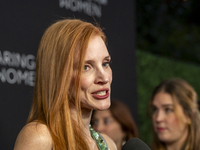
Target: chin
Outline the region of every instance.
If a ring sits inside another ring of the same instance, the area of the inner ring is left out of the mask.
[[[111,100],[107,100],[105,101],[100,103],[98,106],[97,110],[105,110],[109,108],[111,104],[110,101]]]
[[[166,143],[168,143],[170,141],[168,137],[162,136],[158,136],[158,139],[163,142]]]

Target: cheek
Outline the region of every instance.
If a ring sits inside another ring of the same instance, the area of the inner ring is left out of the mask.
[[[156,133],[157,131],[157,125],[156,121],[152,120],[153,129]]]
[[[156,123],[154,119],[152,117],[152,122],[154,128],[156,125]]]
[[[110,69],[109,74],[109,80],[111,84],[112,82],[112,69]]]
[[[110,134],[109,132],[110,136],[112,136],[113,140],[117,140],[122,139],[125,137],[125,134],[122,129],[120,125],[116,123],[116,124],[111,127],[113,128],[110,128]]]
[[[156,116],[154,115],[153,114],[151,119],[152,119],[153,126],[157,125],[156,124]]]
[[[120,125],[116,122],[113,122],[115,123],[111,123],[113,124],[109,126],[109,130],[113,133],[116,134],[120,133],[122,129],[121,129]]]
[[[174,116],[170,118],[169,117],[168,122],[171,126],[171,128],[180,128],[180,125],[179,127],[180,123],[177,117],[175,116]]]
[[[82,77],[81,80],[81,89],[83,90],[87,90],[90,86],[92,83],[92,78],[86,77]]]

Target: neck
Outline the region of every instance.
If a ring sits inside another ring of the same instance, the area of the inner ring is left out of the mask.
[[[92,112],[94,110],[88,109],[83,109],[82,107],[82,118],[85,131],[86,134],[88,138],[88,143],[90,143],[91,150],[92,149],[98,149],[96,143],[92,137],[91,136],[89,125],[90,123]]]
[[[89,127],[90,122],[92,113],[92,110],[90,109],[86,109],[82,108],[81,113],[82,111],[82,120],[81,121],[83,122],[80,122],[84,124],[80,125],[83,127],[83,132],[87,133],[85,134],[89,136],[90,136],[90,132]],[[76,106],[71,106],[71,110],[70,108],[71,112],[71,114],[73,118],[79,118],[77,117],[78,113],[77,115],[77,111],[75,107]]]
[[[87,140],[92,150],[93,149],[98,149],[96,144],[92,137],[91,136],[89,126],[91,118],[92,112],[92,110],[90,109],[83,109],[82,107],[81,112],[82,112],[81,125],[80,125],[82,129],[83,130],[81,134],[83,134]],[[71,114],[73,118],[79,118],[77,117],[78,115],[77,111],[74,105],[72,106],[70,106],[70,108]],[[77,121],[78,123],[78,120]]]
[[[90,109],[86,109],[82,108],[82,117],[84,126],[89,132],[89,126],[91,118],[92,112],[92,110]]]
[[[117,150],[121,150],[122,146],[122,142],[115,142],[116,146],[117,146]]]

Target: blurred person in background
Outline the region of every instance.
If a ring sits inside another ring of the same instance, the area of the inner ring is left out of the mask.
[[[154,89],[149,105],[149,112],[151,115],[154,131],[154,137],[152,145],[152,150],[200,150],[200,117],[198,107],[197,99],[197,95],[195,91],[192,86],[188,84],[185,80],[177,78],[171,78],[173,79],[168,79],[162,82]],[[151,114],[150,112],[151,109]]]
[[[112,100],[111,103],[111,105],[109,109],[103,111],[99,111],[95,110],[92,115],[91,124],[95,131],[96,130],[98,132],[103,133],[107,135],[114,141],[117,146],[117,150],[121,150],[122,146],[130,139],[134,137],[138,137],[138,130],[130,111],[128,107],[123,103],[118,100]]]

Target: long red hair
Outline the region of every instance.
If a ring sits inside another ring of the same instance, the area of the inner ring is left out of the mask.
[[[81,107],[79,98],[80,84],[80,78],[82,70],[84,63],[85,54],[87,49],[88,44],[91,38],[96,35],[101,36],[105,42],[105,36],[101,29],[93,25],[93,24],[76,19],[64,19],[53,24],[47,29],[42,37],[39,47],[37,56],[36,65],[36,73],[34,94],[33,101],[30,113],[28,118],[27,123],[37,120],[41,123],[45,124],[48,128],[53,140],[53,150],[84,150],[89,149],[87,142],[82,134],[82,120]],[[75,90],[76,96],[72,98],[72,96],[70,93],[70,86],[72,77],[74,70],[74,55],[78,56],[78,67],[78,72],[75,81]],[[77,113],[77,117],[73,118],[70,111],[71,105],[75,105]]]

